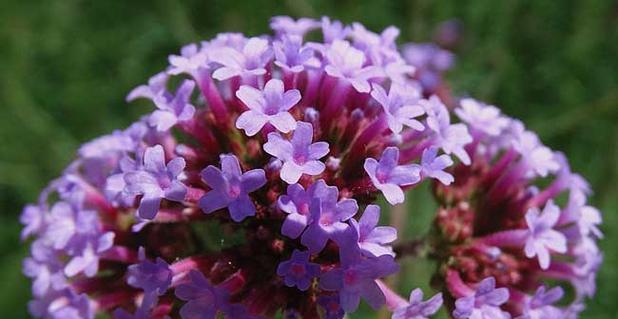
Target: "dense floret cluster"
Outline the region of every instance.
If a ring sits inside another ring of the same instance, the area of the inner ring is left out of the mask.
[[[43,191],[37,203],[24,208],[22,238],[32,240],[30,256],[24,261],[24,273],[33,280],[30,313],[39,318],[91,318],[104,313],[119,319],[168,318],[264,318],[282,314],[286,318],[341,318],[357,309],[361,300],[376,310],[386,305],[396,319],[428,319],[445,305],[454,318],[575,318],[583,308],[583,299],[593,295],[596,271],[602,259],[595,240],[601,237],[599,212],[585,203],[589,190],[585,180],[570,171],[564,156],[542,145],[536,135],[492,107],[473,100],[453,98],[440,75],[453,64],[453,55],[434,44],[408,44],[400,54],[395,41],[400,31],[391,26],[378,35],[359,24],[345,25],[338,21],[274,17],[271,22],[274,36],[247,37],[236,33],[224,33],[211,40],[183,47],[179,55],[169,56],[169,67],[129,93],[127,100],[148,99],[156,109],[126,129],[89,141],[79,149],[77,159]],[[389,206],[405,203],[405,192],[422,183],[431,183],[440,207],[429,241],[432,256],[440,262],[435,286],[443,291],[425,301],[419,288],[412,291],[409,300],[399,296],[383,279],[399,271],[397,259],[406,257],[406,252],[393,246],[396,241],[406,244],[393,226],[380,226],[380,196]],[[569,283],[576,290],[572,301],[558,302],[564,293],[561,286],[549,287],[549,282]],[[566,193],[564,209],[558,205]]]

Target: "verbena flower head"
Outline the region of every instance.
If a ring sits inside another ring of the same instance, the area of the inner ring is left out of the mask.
[[[476,311],[490,318],[576,318],[583,309],[583,301],[594,294],[596,274],[603,257],[595,242],[602,236],[597,226],[602,221],[597,210],[586,204],[589,188],[579,175],[572,173],[563,156],[543,145],[534,133],[525,129],[522,123],[500,114],[496,108],[470,99],[463,99],[455,112],[472,132],[473,142],[465,148],[473,164],[469,166],[459,164],[452,170],[455,182],[449,186],[439,185],[434,191],[442,204],[434,225],[441,236],[435,243],[442,251],[439,258],[444,268],[443,276],[445,291],[456,299],[454,314],[457,318],[466,318]],[[487,277],[498,287],[508,289],[509,296],[489,305],[473,306],[469,290],[489,286]],[[562,298],[562,290],[574,289],[574,297]]]
[[[129,127],[86,143],[62,175],[45,188],[36,203],[24,207],[22,238],[32,240],[30,255],[24,262],[24,274],[33,280],[30,314],[40,318],[91,318],[106,314],[118,319],[173,318],[191,319],[232,318],[341,318],[356,310],[362,300],[375,310],[386,306],[395,319],[429,319],[444,305],[455,318],[537,318],[557,314],[575,318],[583,308],[583,300],[594,295],[594,277],[602,259],[595,242],[600,236],[601,214],[585,202],[590,190],[584,180],[571,172],[564,157],[547,148],[519,122],[503,116],[496,108],[466,98],[456,110],[459,121],[450,114],[456,104],[440,74],[452,65],[452,55],[434,45],[409,45],[402,56],[397,48],[395,26],[376,34],[358,23],[346,25],[337,20],[279,17],[270,22],[275,34],[248,38],[238,33],[221,33],[212,40],[186,46],[169,58],[169,67],[129,93],[127,100],[150,99],[154,110]],[[405,192],[430,181],[440,206],[431,237],[422,248],[440,264],[435,283],[442,292],[424,301],[420,289],[413,290],[407,300],[382,280],[399,271],[398,261],[414,252],[393,226],[380,225],[380,216],[389,212],[377,205],[382,195],[391,206],[405,202]],[[577,296],[568,304],[560,300],[562,288],[545,288],[549,280],[573,284]],[[547,188],[538,187],[536,180],[556,176]],[[568,203],[562,208],[557,197],[568,192]]]

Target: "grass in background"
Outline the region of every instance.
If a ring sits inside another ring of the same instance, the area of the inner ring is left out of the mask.
[[[268,17],[278,14],[317,17],[327,15],[347,22],[358,21],[376,31],[392,24],[402,29],[401,41],[428,41],[436,24],[447,19],[459,18],[465,26],[465,42],[459,50],[456,68],[449,75],[458,93],[471,95],[500,106],[506,113],[520,118],[550,146],[565,152],[575,170],[581,172],[591,183],[595,192],[593,202],[604,211],[606,239],[602,241],[606,260],[599,279],[599,291],[583,318],[617,318],[618,274],[618,250],[611,246],[618,241],[618,84],[618,5],[613,0],[561,1],[463,1],[453,0],[377,1],[328,0],[308,1],[175,1],[171,0],[133,1],[35,1],[3,0],[0,6],[0,162],[0,306],[5,318],[27,318],[26,303],[29,297],[29,283],[20,273],[20,265],[26,249],[19,241],[18,215],[24,203],[34,201],[39,191],[69,163],[80,143],[129,124],[151,108],[147,103],[127,105],[123,100],[127,92],[166,65],[166,57],[186,43],[210,38],[218,32],[239,31],[252,35],[268,32]],[[423,230],[432,214],[426,201],[420,193],[410,200],[409,232]],[[406,286],[419,285],[426,288],[431,265],[407,263],[402,279]],[[370,318],[360,313],[353,318]]]

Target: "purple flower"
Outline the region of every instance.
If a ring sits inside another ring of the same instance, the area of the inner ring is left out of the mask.
[[[399,267],[391,255],[383,255],[379,257],[366,258],[362,256],[357,246],[358,236],[356,232],[352,228],[337,235],[337,243],[340,248],[340,266],[323,274],[320,278],[319,288],[329,291],[336,291],[339,293],[341,306],[346,313],[354,312],[357,308],[361,298],[362,297],[375,311],[385,303],[385,296],[375,280],[389,275],[398,271]]]
[[[72,257],[65,266],[64,271],[66,276],[71,277],[83,272],[88,277],[92,277],[96,275],[99,265],[99,255],[108,250],[113,246],[113,242],[115,235],[113,232],[109,232],[101,234],[103,235],[90,238],[90,240],[80,243],[80,250],[74,250],[69,253]]]
[[[140,306],[136,310],[134,314],[131,314],[125,310],[119,308],[115,310],[113,314],[115,319],[150,319],[153,317],[151,313],[151,309],[157,304],[158,298],[156,293],[145,293]],[[165,315],[164,319],[169,319],[171,318]]]
[[[325,49],[325,58],[328,63],[325,67],[325,72],[332,77],[339,78],[348,82],[359,92],[364,93],[369,93],[371,89],[368,79],[379,77],[383,75],[380,69],[374,66],[365,66],[365,55],[362,51],[358,50],[351,46],[349,42],[340,40],[335,40],[332,44]]]
[[[367,158],[364,164],[364,168],[371,180],[374,186],[383,193],[387,201],[392,205],[398,204],[404,202],[404,193],[400,186],[406,186],[415,184],[420,181],[420,177],[421,167],[415,164],[405,165],[398,165],[399,155],[399,150],[395,147],[387,147],[384,151],[379,161],[372,158]]]
[[[400,30],[393,26],[389,26],[380,34],[368,30],[360,23],[355,22],[352,25],[351,37],[353,38],[355,47],[365,51],[370,52],[374,49],[379,51],[386,50],[396,52],[396,38],[400,35]]]
[[[332,295],[323,295],[318,298],[318,303],[324,311],[324,319],[341,319],[344,317],[345,313],[341,306],[340,302],[340,298],[338,294]]]
[[[249,39],[244,45],[241,51],[231,47],[221,47],[213,50],[210,56],[210,60],[222,66],[213,71],[212,77],[218,80],[226,80],[236,76],[246,77],[263,75],[267,72],[265,68],[266,64],[271,60],[273,53],[268,41],[260,38],[255,37]]]
[[[275,64],[286,71],[296,73],[302,72],[305,68],[305,66],[310,66],[317,69],[320,65],[320,61],[314,56],[314,49],[302,45],[302,38],[298,36],[286,36],[280,41],[276,41],[273,43],[273,47],[275,58]]]
[[[166,87],[169,76],[166,72],[161,72],[149,78],[148,85],[141,85],[132,90],[127,96],[126,99],[129,102],[139,98],[153,99],[157,96],[167,94]]]
[[[175,290],[175,294],[178,298],[187,302],[180,308],[180,316],[184,319],[214,319],[220,311],[224,311],[228,305],[228,297],[226,292],[212,285],[204,276],[200,271],[193,270],[188,274],[189,282],[179,285]]]
[[[118,168],[119,172],[108,177],[104,189],[105,196],[111,203],[117,207],[132,207],[135,200],[136,195],[127,193],[126,190],[126,184],[124,176],[126,173],[138,171],[143,168],[143,154],[137,153],[135,155],[140,157],[136,160],[127,155],[121,159],[118,164]]]
[[[294,250],[290,259],[279,264],[277,268],[277,274],[284,278],[285,286],[292,287],[296,286],[300,291],[306,291],[311,284],[312,279],[318,277],[320,274],[320,266],[317,264],[309,262],[310,254],[309,252],[303,252],[298,250]]]
[[[178,88],[174,96],[162,95],[156,96],[153,100],[158,109],[151,114],[149,118],[149,124],[156,127],[159,132],[168,131],[173,126],[180,122],[185,122],[191,120],[195,113],[195,107],[190,103],[191,95],[195,86],[195,82],[191,80],[185,80]]]
[[[306,191],[301,185],[297,184],[288,185],[287,190],[287,194],[280,196],[277,203],[279,208],[283,211],[288,214],[282,226],[282,234],[294,239],[299,237],[311,220],[310,207],[313,198],[320,198],[337,197],[337,189],[333,186],[327,186],[323,180],[319,180],[311,184]]]
[[[387,95],[385,90],[379,84],[372,84],[373,89],[371,95],[382,107],[387,118],[389,129],[395,134],[399,134],[405,125],[417,131],[423,131],[424,127],[419,121],[414,119],[424,114],[424,109],[416,104],[420,95],[414,88],[396,84],[392,84]]]
[[[244,85],[239,88],[235,95],[250,109],[240,115],[236,122],[236,127],[244,130],[247,135],[252,136],[259,132],[266,123],[270,123],[280,132],[287,133],[295,129],[297,124],[296,121],[288,111],[300,101],[301,97],[300,92],[295,89],[289,90],[284,92],[284,86],[282,81],[277,79],[271,79],[266,84],[262,91],[252,87]]]
[[[470,98],[465,98],[460,101],[460,108],[456,108],[455,112],[459,118],[470,126],[474,130],[490,136],[498,136],[503,130],[507,128],[510,122],[508,118],[501,116],[501,113],[499,109],[492,105],[487,105]]]
[[[534,296],[526,301],[522,316],[521,316],[516,319],[541,319],[564,318],[564,314],[562,310],[552,305],[560,300],[564,294],[562,287],[555,287],[547,291],[545,286],[540,286],[535,293]]]
[[[201,177],[212,190],[205,194],[199,201],[200,208],[207,214],[209,214],[220,209],[227,207],[233,220],[239,222],[249,216],[254,216],[256,212],[256,208],[248,194],[262,187],[266,182],[265,172],[261,169],[255,169],[242,173],[240,165],[237,158],[234,155],[224,154],[220,156],[221,164],[221,169],[211,165],[201,172]]]
[[[410,293],[409,304],[403,306],[396,309],[393,314],[392,319],[426,319],[435,314],[440,308],[443,302],[442,294],[438,293],[427,301],[423,301],[423,292],[417,288]]]
[[[585,193],[581,191],[571,191],[569,197],[569,202],[566,211],[571,215],[570,218],[576,221],[577,225],[582,236],[589,236],[591,235],[597,238],[603,238],[603,234],[599,228],[602,223],[602,217],[599,210],[592,206],[586,205],[586,201],[587,199]]]
[[[283,139],[279,133],[272,132],[268,136],[268,142],[264,144],[263,148],[267,153],[276,157],[283,162],[280,174],[282,180],[290,184],[297,183],[300,178],[303,174],[312,175],[319,175],[325,170],[325,164],[318,160],[328,154],[329,150],[329,145],[325,142],[320,142],[312,143],[313,137],[313,128],[311,124],[304,122],[298,122],[296,128],[290,141]]]
[[[159,256],[154,263],[146,258],[144,249],[142,246],[139,250],[139,263],[129,266],[127,270],[127,282],[130,286],[144,290],[145,294],[155,293],[159,295],[164,294],[171,285],[172,277],[172,272],[167,263],[162,259]]]
[[[482,319],[486,318],[497,319],[510,319],[510,315],[500,309],[500,306],[508,301],[509,296],[509,292],[507,288],[495,288],[495,279],[492,277],[488,277],[481,281],[473,295],[457,299],[455,303],[456,308],[453,312],[454,319]]]
[[[99,235],[101,226],[98,220],[97,212],[94,210],[83,209],[79,204],[61,201],[54,204],[50,211],[48,223],[44,236],[53,248],[59,250],[65,250],[69,252],[78,251],[82,248],[84,243]]]
[[[566,253],[567,249],[567,241],[565,236],[560,232],[552,229],[557,223],[560,216],[560,208],[550,200],[545,206],[541,213],[538,208],[530,208],[527,212],[525,217],[528,227],[529,233],[525,245],[525,253],[528,258],[538,257],[540,268],[547,269],[550,264],[550,251],[561,253]]]
[[[137,171],[129,172],[124,175],[124,179],[126,183],[126,193],[134,195],[142,195],[138,210],[138,214],[141,218],[148,219],[153,219],[156,215],[160,207],[161,199],[166,199],[171,201],[180,202],[184,200],[188,188],[181,182],[178,179],[185,167],[185,159],[178,157],[171,160],[166,165],[165,160],[165,154],[161,145],[156,145],[146,149],[144,153],[143,162],[143,168]]]
[[[331,21],[329,17],[324,16],[321,20],[322,31],[323,33],[324,43],[331,43],[337,40],[344,40],[348,35],[351,31],[350,27],[337,20]]]
[[[314,194],[310,206],[310,215],[306,231],[302,234],[301,243],[308,248],[311,253],[319,253],[324,247],[329,239],[334,239],[334,236],[348,228],[346,221],[356,214],[358,207],[356,200],[352,199],[344,199],[338,202],[338,190],[335,186],[325,187],[322,192]]]
[[[39,206],[35,205],[27,205],[23,210],[20,216],[20,222],[25,226],[22,230],[20,235],[22,240],[24,240],[30,236],[39,234],[45,226],[46,222],[46,211]]]
[[[376,205],[368,205],[358,222],[354,219],[350,219],[350,223],[358,233],[358,243],[362,253],[368,256],[373,256],[377,257],[383,255],[388,255],[395,256],[392,247],[387,245],[397,239],[397,231],[395,228],[387,226],[378,226],[380,214],[380,208]]]
[[[278,35],[284,34],[300,36],[304,36],[304,34],[313,29],[319,27],[319,23],[315,20],[310,18],[302,18],[295,20],[288,16],[276,16],[271,18],[270,26]]]
[[[135,139],[126,132],[116,131],[111,134],[97,138],[81,146],[78,152],[80,158],[79,163],[84,172],[84,178],[90,183],[96,186],[101,186],[105,184],[108,174],[116,169],[120,160],[129,152],[134,152],[137,144]]]
[[[32,294],[37,297],[43,297],[51,291],[58,291],[64,289],[67,285],[67,280],[64,274],[64,265],[62,261],[62,257],[58,251],[45,245],[44,240],[39,239],[33,242],[31,249],[31,253],[32,257],[26,258],[23,263],[23,272],[25,276],[33,279],[32,286]]]
[[[423,151],[421,162],[421,176],[425,177],[425,176],[433,178],[439,180],[442,184],[446,185],[450,185],[454,181],[454,177],[450,174],[444,171],[445,169],[453,164],[451,157],[445,154],[437,156],[438,151],[438,147],[431,146]]]
[[[30,311],[34,316],[39,317],[53,319],[93,319],[95,316],[95,310],[91,303],[91,301],[86,294],[77,294],[68,288],[63,290],[49,294],[42,298],[33,300],[28,305]]]
[[[513,141],[513,147],[518,151],[522,158],[523,163],[528,169],[527,177],[531,178],[536,176],[545,177],[551,172],[559,171],[560,166],[553,153],[548,147],[542,145],[538,137],[535,133],[528,131],[522,131]]]
[[[190,44],[182,47],[180,56],[176,55],[170,55],[168,59],[170,66],[166,73],[172,75],[176,75],[184,73],[196,77],[198,70],[208,67],[208,56],[206,52],[202,50],[195,44]]]
[[[403,51],[403,54],[406,61],[417,68],[422,70],[437,71],[444,71],[448,69],[453,65],[454,59],[454,54],[442,49],[434,44],[428,44],[422,43],[420,44],[410,44],[406,45]]]
[[[469,134],[466,125],[461,123],[451,125],[448,110],[437,96],[431,96],[429,100],[423,100],[419,102],[425,109],[428,116],[426,122],[427,126],[432,132],[434,145],[438,146],[447,154],[453,154],[459,158],[465,165],[469,165],[471,160],[468,154],[464,148],[466,144],[472,142],[472,138]]]

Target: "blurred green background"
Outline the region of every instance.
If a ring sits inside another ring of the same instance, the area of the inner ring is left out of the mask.
[[[251,35],[267,32],[269,16],[280,14],[317,17],[327,15],[348,22],[359,21],[377,32],[392,24],[402,29],[401,41],[428,41],[437,24],[451,18],[461,19],[465,28],[465,41],[457,52],[457,65],[449,75],[457,93],[471,95],[502,107],[505,112],[521,119],[541,136],[545,143],[566,153],[575,169],[589,179],[595,190],[592,202],[604,211],[606,237],[601,243],[607,257],[598,282],[598,293],[582,318],[618,318],[618,250],[615,246],[618,242],[618,75],[618,2],[610,0],[449,1],[353,1],[349,0],[327,1],[192,1],[152,0],[146,1],[0,0],[0,307],[3,318],[27,318],[26,303],[29,297],[29,282],[20,274],[20,265],[26,249],[19,241],[18,215],[23,205],[34,200],[42,187],[68,164],[80,143],[127,125],[149,109],[146,105],[127,105],[123,100],[128,91],[165,66],[167,55],[178,51],[182,44],[209,38],[222,31],[241,31]],[[409,263],[401,280],[405,286],[427,286],[429,263]],[[414,194],[415,215],[407,232],[418,232],[426,228],[432,208],[419,194]],[[370,318],[362,312],[352,318]]]

